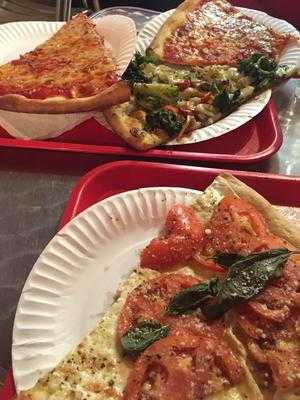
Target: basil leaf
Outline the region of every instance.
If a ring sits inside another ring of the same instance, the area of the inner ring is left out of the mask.
[[[211,259],[218,264],[222,266],[227,268],[231,267],[236,264],[237,267],[242,264],[246,263],[247,265],[251,265],[255,261],[256,261],[273,256],[284,254],[288,251],[286,248],[281,248],[277,249],[273,249],[266,251],[245,256],[234,253],[218,253],[214,256]]]
[[[179,315],[190,312],[194,310],[200,306],[208,297],[213,296],[217,293],[217,287],[219,282],[218,278],[213,278],[209,280],[195,285],[183,290],[176,294],[170,301],[167,307],[166,312],[171,315]]]
[[[124,350],[126,354],[132,355],[136,355],[143,351],[153,343],[158,340],[168,335],[169,329],[169,325],[163,325],[150,321],[143,321],[136,326],[128,330],[126,334],[121,338],[121,343]]]
[[[210,319],[218,318],[234,306],[242,301],[248,300],[261,292],[270,280],[281,276],[283,266],[290,255],[296,253],[283,248],[284,249],[274,249],[252,255],[238,261],[231,266],[227,278],[220,284],[216,299],[216,303],[203,310],[206,316]]]
[[[238,261],[242,260],[246,257],[241,255],[233,253],[218,253],[212,257],[211,258],[213,261],[223,267],[229,268],[232,265]]]

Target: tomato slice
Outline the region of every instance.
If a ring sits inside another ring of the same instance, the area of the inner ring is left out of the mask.
[[[221,252],[222,253],[231,253],[248,254],[252,252],[262,251],[270,248],[281,247],[285,245],[284,241],[271,234],[268,229],[266,222],[263,217],[251,204],[240,198],[232,196],[225,196],[218,205],[207,227],[211,231],[210,238],[205,250],[209,253]]]
[[[285,266],[281,277],[269,284],[265,290],[250,301],[240,306],[237,310],[235,319],[238,331],[242,333],[242,338],[250,353],[252,358],[260,367],[264,367],[268,372],[263,381],[283,389],[299,387],[300,381],[300,377],[297,372],[300,368],[299,324],[300,318],[300,304],[299,300],[300,278],[300,262],[298,256],[294,256],[289,258]]]
[[[160,238],[154,238],[142,252],[141,257],[141,266],[161,270],[163,270],[168,267],[173,267],[192,258],[194,253],[201,248],[204,234],[204,227],[192,210],[182,205],[175,205],[169,212],[166,219],[165,228],[165,236]]]
[[[119,315],[117,327],[117,336],[120,338],[132,327],[136,325],[141,320],[153,320],[159,322],[163,321],[165,318],[165,310],[170,300],[176,293],[193,285],[199,283],[199,278],[181,274],[174,273],[172,274],[165,274],[156,278],[151,279],[141,284],[130,292],[122,309]]]
[[[180,330],[175,334],[160,340],[151,345],[136,361],[128,379],[124,395],[124,400],[138,400],[142,399],[161,400],[168,400],[171,398],[175,400],[191,400],[202,399],[203,397],[222,390],[225,386],[240,381],[242,374],[241,369],[236,359],[226,348],[225,343],[220,343],[216,337],[196,336],[185,330]]]
[[[226,271],[220,266],[212,260],[203,255],[199,252],[196,252],[193,257],[194,265],[199,268],[202,269],[204,268],[212,271],[218,273],[225,273]]]

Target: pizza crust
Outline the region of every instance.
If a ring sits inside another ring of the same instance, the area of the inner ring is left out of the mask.
[[[0,96],[0,109],[17,112],[40,114],[59,114],[83,112],[95,110],[102,110],[113,105],[125,102],[130,98],[130,90],[125,82],[119,81],[108,88],[93,96],[72,99],[61,97],[56,97],[44,99],[31,99],[21,95],[15,94],[11,94]]]
[[[142,151],[155,147],[167,142],[170,138],[163,130],[149,131],[144,130],[142,122],[137,119],[137,118],[130,116],[131,108],[130,104],[128,102],[112,107],[103,111],[107,121],[111,126],[116,133],[130,145],[136,149]]]
[[[250,371],[249,367],[246,362],[246,351],[244,347],[241,343],[236,337],[233,333],[230,327],[226,329],[224,338],[227,343],[234,354],[235,354],[242,366],[245,374],[245,378],[243,382],[239,385],[240,387],[240,391],[245,394],[245,399],[249,398],[250,399],[261,400],[265,399],[261,392]]]

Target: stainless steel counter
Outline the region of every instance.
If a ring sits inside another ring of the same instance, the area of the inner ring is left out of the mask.
[[[23,152],[19,150],[0,149],[0,204],[1,208],[0,227],[0,367],[0,382],[10,365],[11,338],[13,321],[16,305],[24,283],[35,261],[48,241],[52,238],[56,231],[61,214],[71,189],[78,178],[88,170],[99,164],[99,157],[76,154],[52,154],[50,158],[43,153],[32,151]],[[275,101],[284,135],[284,143],[279,152],[268,161],[250,166],[231,166],[225,165],[220,167],[254,170],[291,175],[300,175],[300,80],[292,80],[278,90],[273,96]],[[139,29],[151,15],[150,13],[144,16],[142,10],[136,9],[135,13],[130,15],[137,21]]]

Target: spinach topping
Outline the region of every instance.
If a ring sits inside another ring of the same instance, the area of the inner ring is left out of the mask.
[[[247,76],[251,77],[252,83],[255,87],[255,91],[261,91],[267,89],[273,81],[277,79],[282,78],[287,70],[287,67],[283,66],[278,66],[276,61],[261,54],[255,53],[249,57],[240,61],[237,66],[239,72],[243,72]]]
[[[213,103],[214,106],[218,108],[221,112],[227,113],[232,109],[238,105],[239,105],[239,101],[238,100],[240,96],[241,93],[239,89],[237,90],[236,90],[232,93],[228,92],[225,90],[220,91],[214,98]]]
[[[180,132],[183,126],[184,120],[178,117],[175,113],[171,111],[161,110],[157,110],[151,112],[146,115],[146,119],[145,128],[147,130],[163,129],[171,136],[172,136]]]
[[[136,52],[133,59],[130,62],[126,70],[122,75],[122,79],[128,82],[128,84],[132,86],[136,83],[147,83],[151,81],[151,79],[143,72],[143,68],[147,63],[151,63],[156,64],[157,60],[153,57],[148,55],[144,55],[144,56],[138,52]]]
[[[219,109],[222,113],[228,113],[232,109],[238,105],[239,105],[239,98],[241,93],[242,92],[238,89],[232,92],[226,90],[226,82],[218,81],[214,81],[209,83],[203,83],[200,89],[212,92],[215,96],[214,95],[213,105]]]
[[[213,296],[217,294],[218,278],[213,278],[209,280],[195,285],[183,290],[176,294],[170,301],[167,307],[167,313],[171,315],[179,315],[190,312],[198,308],[208,297]]]
[[[262,291],[271,279],[280,277],[282,272],[283,266],[290,255],[300,253],[290,251],[284,248],[278,248],[246,256],[242,256],[235,254],[217,254],[214,259],[222,265],[228,268],[228,273],[226,278],[222,281],[216,278],[211,279],[177,293],[171,300],[167,308],[168,313],[174,315],[178,315],[190,312],[196,308],[201,307],[205,315],[210,319],[214,319],[219,317],[234,306],[255,296]],[[206,303],[209,299],[209,304]]]
[[[144,320],[136,326],[128,330],[126,334],[121,338],[121,343],[125,353],[133,356],[137,355],[151,345],[151,344],[167,335],[169,331],[169,326],[160,324],[152,321],[148,321]]]

